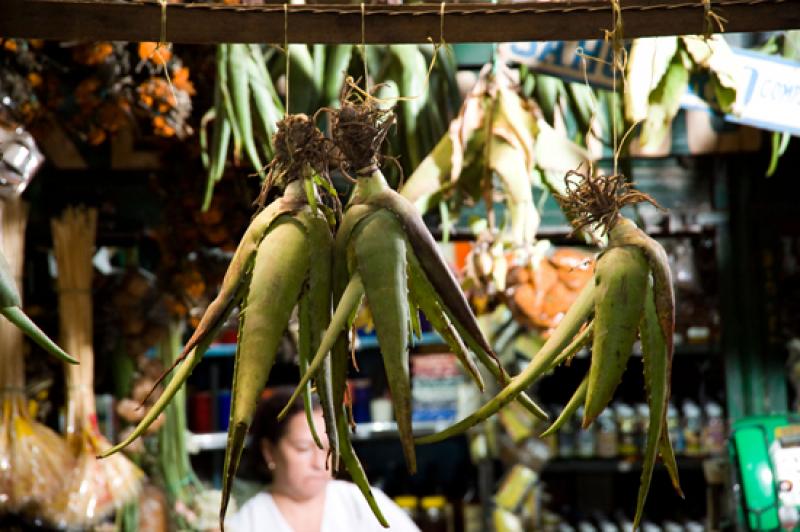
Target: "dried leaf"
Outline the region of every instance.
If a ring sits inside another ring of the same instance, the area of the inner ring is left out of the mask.
[[[708,70],[712,77],[712,83],[719,108],[724,112],[733,112],[737,89],[742,86],[742,81],[745,77],[741,66],[725,40],[719,35],[714,35],[707,39],[697,36],[682,36],[681,40],[691,59],[697,67]]]
[[[673,58],[660,82],[649,98],[649,109],[640,134],[640,141],[643,147],[655,147],[660,145],[669,131],[670,126],[680,107],[680,101],[687,88],[689,79],[689,72],[685,67],[680,52],[673,57]]]
[[[625,93],[625,118],[632,123],[642,121],[648,116],[650,96],[666,74],[673,60],[678,48],[678,39],[674,37],[659,37],[655,38],[635,39],[628,56]]]

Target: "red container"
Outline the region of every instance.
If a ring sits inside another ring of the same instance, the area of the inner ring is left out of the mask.
[[[213,431],[212,398],[210,392],[202,391],[191,395],[189,400],[190,408],[190,431],[197,433],[209,433]]]

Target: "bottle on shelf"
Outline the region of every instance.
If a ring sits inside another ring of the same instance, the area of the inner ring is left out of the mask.
[[[557,447],[557,455],[562,458],[570,458],[577,454],[577,447],[578,427],[576,418],[568,419],[558,432],[550,436],[551,441],[555,440]],[[552,410],[555,412],[561,407],[555,405]]]
[[[365,378],[348,379],[349,390],[351,394],[353,420],[357,423],[369,423],[371,419],[370,405],[371,399],[371,383],[369,379]]]
[[[484,528],[484,509],[479,497],[476,482],[472,482],[462,501],[461,513],[462,517],[462,528],[463,532],[481,532]]]
[[[417,522],[419,519],[418,507],[419,503],[418,497],[411,495],[397,495],[393,500],[413,521]]]
[[[641,532],[662,532],[662,530],[659,526],[652,522],[648,521],[644,521],[641,526]]]
[[[606,408],[597,418],[596,454],[600,457],[607,458],[611,458],[617,456],[618,446],[618,437],[617,426],[614,413],[612,409]]]
[[[584,429],[578,428],[575,432],[575,453],[578,457],[585,458],[590,458],[594,456],[596,451],[596,432],[595,423]],[[584,409],[582,406],[577,409],[576,416],[576,426],[579,427],[584,413]]]
[[[619,529],[624,532],[629,531],[633,529],[633,522],[626,516],[621,514],[621,511],[618,517],[618,521]]]
[[[712,454],[721,454],[725,452],[726,444],[726,436],[725,423],[721,406],[714,402],[709,402],[705,404],[706,422],[703,428],[702,441],[702,446],[707,453]]]
[[[452,532],[453,528],[452,510],[448,512],[448,506],[446,498],[440,495],[429,495],[422,498],[420,502],[420,512],[418,522],[421,532]]]
[[[637,403],[635,408],[636,412],[637,436],[637,446],[640,454],[644,454],[646,447],[647,432],[649,425],[649,406],[645,403]]]
[[[701,441],[702,423],[701,411],[698,405],[694,401],[686,400],[682,407],[684,419],[683,426],[683,432],[685,444],[685,454],[691,456],[696,456],[702,454],[703,450]]]
[[[393,421],[393,407],[391,400],[387,395],[382,397],[376,397],[371,399],[369,403],[370,417],[372,422],[379,422],[381,423]]]
[[[618,426],[618,455],[625,457],[637,456],[639,450],[638,441],[637,419],[634,409],[625,403],[615,403],[614,409]]]
[[[612,521],[605,519],[601,519],[598,523],[599,528],[600,532],[619,532],[618,528]]]
[[[667,421],[668,431],[675,455],[684,454],[686,446],[683,432],[681,428],[681,424],[677,408],[671,402],[668,406]]]

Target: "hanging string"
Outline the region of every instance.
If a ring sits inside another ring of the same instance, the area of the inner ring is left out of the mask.
[[[576,55],[581,58],[583,75],[584,85],[591,88],[588,80],[587,65],[587,61],[592,61],[612,68],[613,76],[615,79],[616,75],[615,64],[619,63],[620,67],[624,73],[626,66],[626,54],[623,55],[623,59],[618,62],[613,58],[611,63],[598,57],[587,55],[581,47],[576,49]],[[612,142],[613,157],[618,160],[622,148],[625,144],[626,139],[633,133],[635,129],[642,121],[633,122],[623,135],[618,146],[616,142],[616,134]],[[593,106],[593,110],[592,121],[599,113],[599,103],[593,91],[592,90],[591,95]],[[612,127],[616,124],[615,120],[616,114],[611,112]],[[587,136],[593,132],[593,128],[590,120]],[[616,83],[612,88],[612,92],[616,93]]]
[[[284,42],[285,64],[285,82],[286,86],[285,97],[285,116],[290,115],[290,49],[288,39],[288,3],[283,3],[284,11]]]
[[[161,48],[168,48],[167,37],[167,0],[159,0],[160,8],[160,31],[159,40],[154,49],[148,57],[148,60],[157,55],[157,59],[159,60],[164,71],[166,80],[173,99],[173,105],[177,105],[178,100],[176,92],[170,76],[169,69],[163,55],[159,52]]]
[[[444,30],[445,26],[445,8],[446,4],[443,0],[440,4],[440,26],[439,47],[444,46],[445,44]],[[436,48],[435,51],[439,51]]]
[[[592,103],[592,114],[588,120],[587,129],[585,133],[586,143],[588,147],[588,140],[590,136],[597,136],[593,134],[594,124],[594,120],[599,112],[599,103],[591,86],[588,80],[588,59],[591,59],[604,63],[606,63],[598,58],[593,57],[589,58],[585,53],[582,47],[578,47],[575,53],[581,60],[581,67],[583,78],[584,86],[588,89]]]
[[[621,8],[619,0],[610,0],[612,9],[612,30],[605,30],[605,40],[611,42],[612,46],[612,92],[616,97],[617,91],[617,71],[621,72],[623,76],[623,83],[622,92],[624,92],[624,77],[626,60],[623,39],[623,25],[622,21]],[[612,113],[613,170],[614,175],[618,174],[618,162],[621,144],[618,140],[617,128],[618,128],[616,113]],[[629,135],[630,130],[624,134],[623,139]]]
[[[434,42],[430,35],[427,39],[434,47],[432,58],[423,80],[422,93],[411,96],[398,96],[390,98],[379,98],[373,95],[369,89],[368,82],[368,71],[366,55],[365,28],[365,5],[361,2],[361,42],[360,47],[362,58],[364,65],[364,89],[358,86],[354,79],[349,76],[345,79],[345,86],[355,93],[359,95],[366,101],[368,100],[380,105],[390,105],[394,103],[406,101],[407,102],[416,100],[422,97],[430,82],[430,78],[437,61],[437,57],[440,50],[446,43],[444,36],[444,28],[445,2],[440,2],[440,33],[438,42]]]
[[[703,0],[704,16],[705,23],[704,38],[709,39],[716,28],[719,33],[724,33],[724,24],[727,23],[727,19],[723,18],[712,10],[711,0]]]
[[[364,2],[360,2],[361,18],[361,40],[360,49],[362,58],[364,74],[364,85],[366,94],[369,95],[369,87],[368,68],[366,51],[365,30],[365,6]]]

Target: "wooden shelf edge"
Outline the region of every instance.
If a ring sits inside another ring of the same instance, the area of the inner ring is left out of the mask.
[[[223,42],[282,43],[285,36],[290,43],[361,43],[363,23],[365,43],[425,43],[439,40],[442,23],[441,3],[395,6],[365,5],[363,17],[360,5],[296,5],[272,4],[256,6],[237,6],[218,4],[169,4],[166,8],[166,40],[176,43],[211,44]],[[449,4],[445,6],[443,38],[450,43],[602,39],[612,20],[611,3],[606,0],[550,1],[501,4]],[[115,2],[107,0],[0,0],[0,36],[68,41],[74,40],[157,41],[161,35],[162,6],[157,2]],[[704,1],[699,0],[621,0],[621,6],[626,38],[703,32],[705,27]],[[725,32],[773,31],[800,28],[800,0],[717,0],[712,2],[712,11],[725,19]],[[285,23],[289,34],[284,36]]]
[[[355,432],[351,433],[351,441],[368,441],[400,437],[396,422],[390,422],[373,422],[357,424]],[[223,431],[208,433],[193,433],[187,430],[187,446],[189,454],[197,454],[203,451],[219,451],[225,449],[227,440],[227,431]],[[415,437],[436,433],[452,425],[455,421],[417,421],[413,423]]]
[[[627,459],[618,457],[610,458],[595,458],[555,458],[546,463],[543,470],[543,474],[568,473],[619,473],[638,472],[642,471],[642,462],[639,458]],[[710,459],[712,455],[700,455],[696,456],[683,456],[677,457],[678,470],[701,469],[705,460]]]

